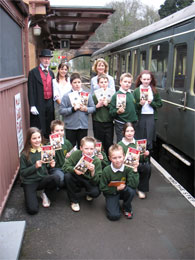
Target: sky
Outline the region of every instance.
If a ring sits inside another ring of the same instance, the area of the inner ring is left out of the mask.
[[[83,6],[103,6],[108,3],[112,1],[113,0],[103,0],[93,1],[93,4],[91,0],[73,0],[69,1],[65,0],[49,0],[51,5],[64,5],[69,6],[67,5],[74,6],[72,5]],[[156,0],[152,1],[152,4],[151,3],[149,4],[151,1],[147,0],[140,0],[142,3],[147,5],[152,6],[156,9],[158,10],[160,7],[160,5],[164,4],[165,0]],[[119,1],[121,0],[116,0]]]

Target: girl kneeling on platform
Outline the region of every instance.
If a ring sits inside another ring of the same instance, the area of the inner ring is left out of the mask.
[[[151,174],[151,167],[149,157],[149,151],[147,150],[145,150],[144,154],[140,156],[138,169],[139,177],[139,183],[138,187],[137,192],[139,198],[142,199],[146,198],[146,192],[150,191],[149,190],[149,181]],[[129,147],[136,148],[137,148],[137,142],[134,138],[135,132],[133,125],[129,122],[130,123],[126,123],[123,128],[123,136],[124,136],[120,142],[118,144],[122,146],[125,154],[126,154]]]
[[[37,191],[40,191],[40,196],[42,199],[42,203],[43,207],[50,207],[50,201],[46,194],[51,190],[59,186],[60,182],[60,177],[55,174],[49,175],[48,173],[49,169],[55,167],[55,161],[53,160],[48,164],[41,162],[41,151],[42,139],[41,132],[37,127],[32,127],[28,129],[25,143],[23,151],[20,158],[20,175],[24,192],[26,208],[27,212],[32,215],[38,213],[39,205],[37,195]]]

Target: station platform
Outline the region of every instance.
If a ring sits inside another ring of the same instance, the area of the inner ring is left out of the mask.
[[[122,215],[119,221],[111,222],[106,217],[104,196],[101,194],[98,198],[91,202],[86,201],[84,197],[80,204],[81,208],[80,212],[76,213],[71,210],[67,196],[66,190],[55,191],[52,195],[51,199],[52,203],[50,208],[43,208],[40,200],[40,211],[37,215],[31,216],[26,213],[24,206],[24,198],[23,191],[17,178],[1,218],[1,222],[26,221],[26,227],[23,242],[21,248],[19,259],[50,259],[54,260],[75,259],[156,259],[194,259],[194,207],[158,170],[155,166],[152,166],[152,174],[150,184],[150,191],[147,195],[147,199],[141,200],[136,196],[133,201],[133,205],[134,219],[128,220]],[[9,238],[7,242],[9,247]]]
[[[189,260],[195,258],[194,237],[194,206],[183,191],[183,195],[172,180],[172,182],[158,169],[158,165],[153,162],[152,167],[152,173],[150,181],[150,190],[146,199],[140,200],[136,195],[132,203],[134,215],[133,220],[127,220],[122,214],[119,221],[110,221],[106,218],[105,205],[105,200],[102,194],[91,202],[86,201],[84,194],[80,204],[81,210],[77,213],[71,210],[67,195],[66,190],[62,189],[51,194],[51,208],[42,208],[40,199],[40,210],[38,214],[33,216],[28,215],[25,210],[23,189],[21,188],[19,178],[17,178],[10,195],[0,220],[2,222],[12,222],[25,221],[26,224],[23,241],[18,259],[23,260],[32,259],[65,260],[72,259],[85,260],[89,259],[94,260],[115,260],[130,259],[134,260],[165,259],[182,259]],[[92,126],[90,117],[89,128],[89,135],[92,135]],[[1,249],[0,251],[0,260],[6,259],[1,257]],[[9,238],[7,243],[9,251]]]

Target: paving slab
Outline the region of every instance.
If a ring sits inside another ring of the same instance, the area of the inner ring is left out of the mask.
[[[25,229],[26,222],[24,221],[12,221],[8,222],[0,222],[0,259],[3,260],[17,260],[19,256],[23,238]]]

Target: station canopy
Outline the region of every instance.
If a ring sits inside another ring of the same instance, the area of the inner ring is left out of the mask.
[[[43,41],[46,48],[50,48],[51,50],[58,49],[66,49],[64,48],[73,49],[78,49],[84,45],[84,44],[94,33],[99,26],[107,21],[109,16],[114,13],[113,9],[108,7],[104,7],[96,6],[98,7],[68,6],[52,6],[48,5],[46,11],[46,15],[40,15],[38,14],[31,16],[32,24],[33,26],[37,24],[42,28],[41,36]]]

